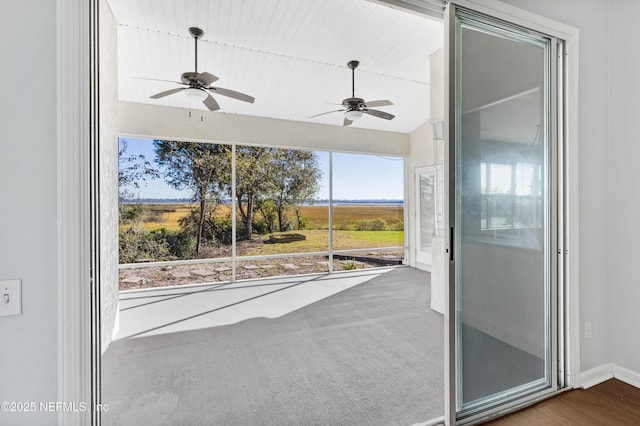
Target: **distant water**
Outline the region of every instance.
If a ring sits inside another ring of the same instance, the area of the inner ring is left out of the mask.
[[[336,206],[403,206],[404,204],[403,200],[389,200],[385,199],[379,200],[373,200],[369,199],[367,200],[334,200],[332,205]],[[124,204],[134,204],[138,203],[145,204],[178,204],[191,203],[194,201],[187,199],[142,199],[138,200],[125,200]],[[303,205],[325,206],[329,205],[328,200],[318,200],[317,202],[311,203],[306,203]],[[230,204],[232,200],[223,200],[222,204]]]
[[[333,202],[333,206],[402,206],[405,204],[401,201],[396,202],[387,200],[381,201],[375,201],[369,200],[365,202],[355,201],[341,201],[337,200]],[[327,206],[330,204],[327,202],[321,202],[317,203],[311,204],[306,203],[303,205],[310,206],[308,205],[319,206]]]

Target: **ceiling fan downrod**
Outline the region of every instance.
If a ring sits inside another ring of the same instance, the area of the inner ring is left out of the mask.
[[[348,66],[352,71],[352,98],[355,98],[355,70],[358,66],[360,61],[354,60],[348,62]]]
[[[200,38],[204,35],[204,31],[201,29],[197,27],[189,27],[189,32],[192,37],[194,37],[195,43],[195,67],[194,72],[197,73],[198,67],[198,50],[197,45],[199,37]]]

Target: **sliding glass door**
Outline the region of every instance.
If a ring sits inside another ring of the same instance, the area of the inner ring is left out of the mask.
[[[448,158],[450,287],[451,385],[450,411],[455,410],[458,423],[472,422],[495,410],[557,390],[556,308],[557,264],[557,118],[557,55],[560,44],[555,38],[478,13],[451,5],[448,12],[449,40],[449,154]]]

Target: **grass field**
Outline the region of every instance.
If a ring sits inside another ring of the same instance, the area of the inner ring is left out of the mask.
[[[333,207],[333,217],[334,229],[347,230],[354,226],[360,221],[384,219],[389,227],[404,221],[403,206],[393,206],[383,205],[379,206],[365,205],[360,206],[356,205],[338,205]],[[148,209],[147,216],[143,224],[143,229],[150,230],[164,227],[169,231],[179,231],[179,219],[189,214],[194,205],[184,203],[182,204],[147,204],[143,207]],[[302,206],[302,215],[307,222],[306,230],[325,230],[329,228],[328,206]],[[216,216],[225,218],[230,212],[230,205],[221,205],[216,208]],[[129,225],[123,223],[120,227],[120,232],[128,229]]]
[[[362,249],[395,246],[403,246],[403,231],[359,231],[335,230],[333,233],[333,250],[339,250]],[[303,253],[327,251],[328,247],[329,232],[326,230],[303,230],[301,231],[290,231],[290,233],[296,233],[305,235],[306,240],[292,242],[284,244],[265,244],[245,250],[239,250],[238,255],[248,256],[296,253]],[[266,240],[267,236],[258,237]]]
[[[403,206],[394,206],[350,205],[348,206],[334,206],[333,250],[343,250],[404,246],[403,215]],[[305,240],[286,243],[268,244],[254,244],[239,246],[237,254],[241,256],[253,256],[298,253],[323,252],[329,250],[328,211],[328,206],[303,206],[302,215],[307,223],[305,229],[287,232],[305,235]],[[147,231],[164,227],[171,233],[180,229],[179,220],[189,214],[194,205],[186,204],[148,204],[143,206],[143,216],[142,228]],[[220,205],[215,212],[218,217],[226,217],[230,211],[230,205]],[[266,240],[270,235],[254,235],[254,241]],[[132,225],[120,224],[120,231],[124,232]],[[371,229],[373,223],[377,226],[375,230]],[[224,257],[229,254],[217,254]]]

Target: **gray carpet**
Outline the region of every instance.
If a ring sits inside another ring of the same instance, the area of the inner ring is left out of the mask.
[[[158,336],[115,341],[103,356],[102,400],[110,406],[109,412],[103,414],[103,425],[118,425],[409,425],[443,415],[443,317],[429,309],[430,274],[410,268],[399,268],[277,319],[255,319],[232,325]]]

